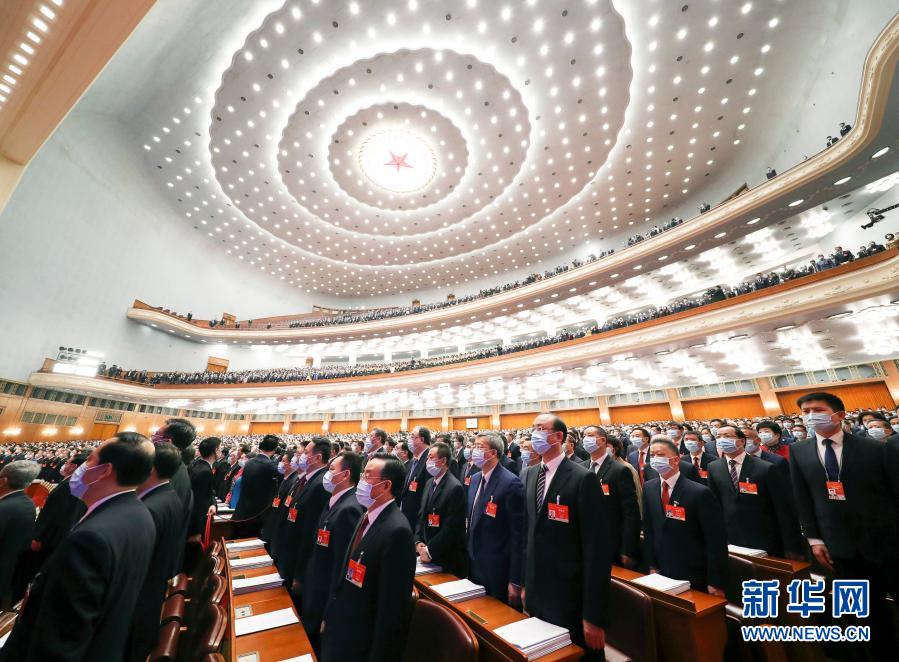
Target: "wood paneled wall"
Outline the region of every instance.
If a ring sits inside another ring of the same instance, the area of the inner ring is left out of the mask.
[[[401,419],[371,419],[369,421],[368,430],[370,431],[374,428],[378,428],[382,429],[389,434],[395,434],[400,431]]]
[[[283,434],[283,421],[278,421],[274,422],[250,422],[249,434],[273,434],[278,435]]]
[[[613,423],[618,424],[632,424],[652,421],[671,420],[671,410],[668,402],[658,402],[639,405],[621,406],[610,407],[610,416]]]
[[[456,431],[463,431],[467,430],[466,425],[466,418],[475,418],[475,416],[462,416],[460,417],[454,417],[450,419],[450,429]],[[485,416],[477,416],[479,430],[488,430],[493,429],[491,422],[491,416],[487,415]]]
[[[752,395],[712,398],[682,402],[686,420],[695,420],[717,418],[749,418],[765,416],[765,411],[759,395]]]
[[[322,434],[322,421],[292,421],[290,424],[290,434]]]
[[[339,433],[344,434],[361,433],[361,420],[339,420],[339,421],[330,421],[329,432],[332,433]]]
[[[785,413],[798,414],[799,410],[796,404],[796,400],[807,393],[822,392],[832,393],[842,399],[845,407],[849,410],[860,408],[871,409],[882,407],[893,408],[895,404],[885,383],[881,381],[863,383],[817,387],[781,392],[777,394],[782,409]]]
[[[534,412],[528,412],[526,413],[519,413],[501,414],[500,419],[501,424],[500,425],[501,429],[515,429],[530,428],[537,414]]]
[[[432,417],[430,418],[412,418],[408,419],[407,430],[411,431],[415,426],[422,426],[428,428],[432,434],[432,438],[436,432],[441,432],[442,423],[442,419],[438,417]]]
[[[600,425],[599,408],[590,408],[588,409],[564,410],[552,412],[557,414],[569,427],[579,427],[589,425]]]
[[[114,436],[118,430],[118,424],[102,423],[94,423],[91,429],[89,439],[98,439],[105,440]]]

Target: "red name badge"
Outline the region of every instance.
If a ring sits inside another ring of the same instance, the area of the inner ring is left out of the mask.
[[[294,507],[289,509],[287,519],[292,523],[296,522],[297,514],[297,508]]]
[[[709,474],[707,470],[705,470],[699,469],[699,474],[700,478],[705,479],[707,479]]]
[[[471,477],[470,476],[466,476],[464,479],[464,485],[466,486],[470,486],[471,481]]]
[[[439,528],[440,524],[440,515],[435,513],[430,513],[432,514],[428,514],[428,526],[434,528]]]
[[[841,481],[827,481],[826,486],[829,500],[845,501],[846,499],[843,485]]]
[[[491,500],[491,501],[486,504],[485,509],[485,514],[491,517],[495,518],[497,513],[497,504]]]
[[[290,506],[292,502],[292,495],[290,494],[288,494],[285,499],[285,506]]]
[[[602,486],[603,495],[608,496],[610,495],[610,486],[607,484],[603,483]]]
[[[758,485],[748,482],[738,482],[740,494],[747,494],[758,495]]]
[[[361,588],[363,585],[366,568],[363,564],[353,560],[350,560],[348,566],[346,574],[346,578],[349,582],[358,587]]]
[[[416,480],[412,480],[409,484],[408,488],[410,492],[417,492],[417,490],[418,484]]]
[[[670,504],[665,506],[665,514],[666,518],[672,519],[680,521],[685,521],[685,508],[680,506],[670,505]]]
[[[273,499],[272,506],[274,508],[278,508],[280,504],[281,500],[280,497],[276,497]]]
[[[328,547],[329,545],[330,536],[331,532],[326,529],[320,529],[317,531],[316,544],[323,547]]]
[[[569,523],[569,511],[568,506],[556,503],[548,503],[548,519],[564,523]]]

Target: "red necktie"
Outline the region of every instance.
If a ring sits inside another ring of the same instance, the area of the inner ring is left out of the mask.
[[[369,523],[368,514],[369,513],[365,512],[358,528],[351,547],[349,558],[352,558],[356,550],[360,544],[365,530]]]
[[[663,480],[662,483],[662,501],[663,509],[669,505],[669,498],[670,500],[669,491],[669,487],[667,482]]]
[[[693,459],[694,466],[698,469],[700,469],[700,462],[699,458],[695,457]]]
[[[639,463],[638,461],[640,479],[641,487],[644,483],[644,455],[645,451],[639,451]]]

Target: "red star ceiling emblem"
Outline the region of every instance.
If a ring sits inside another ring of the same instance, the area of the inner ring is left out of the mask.
[[[396,168],[397,174],[403,168],[413,168],[406,161],[408,154],[404,154],[400,155],[394,154],[391,150],[390,154],[391,160],[384,164],[386,166],[392,166]]]

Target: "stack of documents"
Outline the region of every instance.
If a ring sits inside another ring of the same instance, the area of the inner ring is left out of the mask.
[[[435,591],[451,602],[459,602],[485,595],[485,587],[475,584],[467,579],[461,579],[431,586]]]
[[[225,544],[226,548],[229,552],[237,552],[260,548],[264,548],[264,542],[257,538],[236,542],[230,542]]]
[[[276,572],[274,573],[243,579],[234,579],[232,583],[233,589],[233,593],[237,595],[279,587],[283,585],[283,578]]]
[[[648,588],[674,595],[682,593],[690,589],[690,582],[685,580],[678,580],[667,577],[660,574],[650,574],[631,581],[636,584]]]
[[[217,513],[221,515],[222,514],[234,513],[234,508],[229,507],[221,505],[217,505]]]
[[[743,547],[729,544],[727,549],[731,553],[753,557],[762,557],[767,556],[766,550]]]
[[[440,566],[435,564],[422,562],[420,559],[417,559],[415,574],[417,576],[431,574],[435,573],[442,572],[443,568]]]
[[[299,620],[292,608],[286,608],[267,613],[235,619],[234,623],[235,631],[235,636],[241,636],[293,624],[299,623]]]
[[[243,570],[253,568],[259,568],[272,565],[273,559],[267,554],[245,558],[231,559],[230,564],[232,570]]]
[[[493,632],[522,652],[529,660],[533,660],[565,647],[571,644],[570,634],[567,629],[548,623],[537,618],[529,618],[498,628]]]

